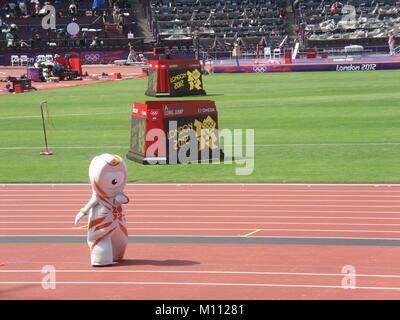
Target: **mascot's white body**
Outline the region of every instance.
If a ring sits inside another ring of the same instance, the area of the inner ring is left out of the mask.
[[[127,170],[124,162],[120,156],[109,154],[103,154],[92,159],[89,169],[89,176],[93,191],[92,197],[76,216],[75,221],[76,225],[82,217],[89,213],[88,230],[87,242],[90,248],[91,254],[91,264],[94,266],[106,266],[110,265],[114,262],[122,259],[128,242],[128,235],[125,217],[123,214],[121,205],[129,202],[129,198],[123,193],[127,180]]]

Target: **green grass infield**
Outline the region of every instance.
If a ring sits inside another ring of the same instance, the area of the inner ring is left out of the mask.
[[[261,74],[217,74],[204,76],[204,87],[208,96],[189,97],[181,99],[210,99],[217,103],[220,129],[255,129],[254,169],[250,175],[236,175],[236,169],[245,166],[241,163],[224,164],[144,165],[129,160],[125,157],[129,149],[132,102],[159,99],[145,96],[147,78],[118,81],[74,87],[0,96],[0,183],[79,182],[88,182],[88,166],[93,157],[102,153],[116,153],[126,158],[130,182],[335,182],[400,182],[400,70],[384,71],[279,73]],[[49,149],[54,152],[54,156],[39,156],[44,146],[39,104],[46,99],[53,126],[47,121]]]

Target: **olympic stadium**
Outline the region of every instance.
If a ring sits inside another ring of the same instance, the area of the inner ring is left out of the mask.
[[[351,0],[347,1],[315,0],[128,0],[93,0],[11,1],[1,3],[0,86],[0,300],[151,300],[145,312],[149,319],[157,315],[160,300],[172,307],[171,301],[229,301],[228,305],[254,300],[398,300],[400,287],[399,238],[400,168],[400,58],[399,49],[400,3],[394,0]],[[100,177],[105,167],[110,172],[121,170],[106,184]],[[95,260],[112,249],[111,261]],[[234,308],[245,318],[247,309]],[[97,251],[108,242],[107,251]],[[114,252],[122,242],[124,250]],[[118,186],[119,194],[109,191]]]

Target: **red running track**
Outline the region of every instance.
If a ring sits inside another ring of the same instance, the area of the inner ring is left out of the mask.
[[[187,243],[129,243],[125,262],[111,268],[99,269],[90,267],[87,243],[13,243],[14,236],[36,236],[44,239],[48,236],[82,236],[86,235],[85,222],[76,227],[73,223],[75,214],[89,199],[92,189],[87,185],[0,185],[0,248],[0,299],[253,299],[398,299],[400,295],[400,247],[394,246],[361,245],[235,244],[222,243],[225,237],[262,238],[266,237],[329,239],[335,238],[356,239],[400,239],[400,185],[258,184],[131,184],[125,190],[132,200],[125,208],[130,236],[149,236],[187,237]],[[44,276],[41,271],[46,264],[56,268],[56,290],[44,290],[41,283]],[[351,266],[356,277],[350,276],[355,289],[346,289],[342,286],[347,280],[343,266]],[[193,237],[215,237],[210,243],[190,243]]]

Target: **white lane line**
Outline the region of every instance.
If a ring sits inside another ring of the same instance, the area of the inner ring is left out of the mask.
[[[128,225],[147,224],[225,224],[223,225],[232,224],[237,224],[264,225],[334,225],[369,226],[400,226],[400,224],[395,224],[363,223],[355,223],[317,222],[307,223],[309,222],[277,222],[237,221],[137,221],[130,219],[127,222]],[[0,221],[0,224],[71,224],[74,222],[68,221],[51,221],[47,220],[45,221]]]
[[[367,146],[396,145],[394,146],[400,145],[400,142],[375,142],[373,143],[327,143],[305,144],[250,144],[247,146],[260,147],[315,147],[344,146],[344,147],[351,146]],[[63,117],[86,116],[118,114],[127,114],[127,112],[106,112],[104,113],[93,113],[71,114],[52,114],[51,117]],[[37,115],[27,115],[25,116],[10,116],[0,117],[0,120],[21,119],[41,118]],[[237,146],[242,147],[242,145],[235,145],[227,144],[224,146]],[[9,147],[7,148],[0,148],[1,149],[13,149],[13,147]],[[21,148],[27,149],[30,147],[22,147]],[[76,147],[80,148],[83,146],[78,146]],[[116,147],[115,145],[110,147]],[[88,146],[91,147],[96,147],[94,146]]]
[[[92,282],[83,281],[81,282],[70,282],[61,281],[57,282],[45,282],[49,284],[62,285],[64,284],[69,285],[176,285],[180,286],[184,285],[201,286],[233,286],[268,287],[281,287],[304,288],[320,288],[339,289],[343,290],[343,286],[323,285],[308,285],[286,284],[271,284],[249,283],[223,283],[215,282],[217,283],[189,282],[121,282],[98,282],[100,281]],[[400,288],[394,287],[366,287],[356,286],[352,289],[373,290],[394,290],[398,291]],[[41,286],[42,282],[28,281],[24,281],[14,282],[8,281],[10,282],[0,282],[0,285],[9,285],[32,284],[37,284]]]
[[[160,203],[144,203],[146,204],[133,203],[135,204],[125,205],[125,208],[136,207],[145,207],[154,206],[160,207],[182,206],[190,208],[191,206],[214,207],[228,207],[231,205],[227,204],[191,203],[186,204],[178,203],[169,203],[171,204],[164,203],[158,204]],[[232,206],[237,207],[332,207],[332,205],[326,204],[286,204],[248,204],[232,204]],[[76,207],[82,205],[82,203],[70,204],[72,203],[65,203],[50,204],[46,203],[40,204],[34,203],[36,204],[0,204],[0,207],[33,207],[40,206],[53,207],[56,211],[58,206],[65,207]],[[400,208],[400,206],[389,206],[381,205],[383,206],[359,205],[335,205],[335,208],[396,208]]]
[[[349,237],[317,236],[293,236],[289,235],[269,236],[256,236],[251,236],[251,239],[257,238],[258,239],[298,239],[302,240],[306,239],[325,240],[339,240],[362,241],[400,241],[400,238],[371,238]],[[194,238],[209,238],[213,239],[216,238],[243,239],[247,239],[242,237],[234,235],[185,235],[177,234],[173,235],[169,234],[144,234],[140,235],[132,235],[129,237],[134,238],[138,237],[143,238],[185,238],[191,239]],[[34,234],[14,234],[10,235],[0,235],[0,239],[3,238],[20,238],[24,237],[41,238],[66,237],[67,238],[72,237],[76,237],[85,238],[85,234],[40,234],[42,235]],[[70,230],[80,230],[78,229],[67,229]]]
[[[354,143],[306,143],[278,144],[254,144],[251,146],[262,147],[310,147],[329,146],[364,146],[385,145],[400,145],[400,143],[398,142],[356,142]],[[237,145],[232,145],[235,146]]]
[[[341,211],[331,210],[290,210],[264,210],[230,209],[190,209],[190,212],[204,212],[208,213],[213,212],[228,212],[230,213],[235,212],[242,213],[242,214],[247,212],[252,213],[258,212],[261,213],[305,213],[312,214],[310,213],[325,214],[341,214],[345,213],[356,214],[393,214],[400,215],[400,212],[396,211],[349,211],[345,210]],[[72,209],[66,209],[58,208],[57,211],[53,209],[0,209],[0,212],[41,212],[50,212],[55,213],[47,216],[57,216],[56,212],[69,212],[70,213]],[[129,210],[125,210],[125,214],[128,212],[134,214],[134,212],[188,212],[187,209],[141,209],[136,210],[133,208],[129,208]],[[198,216],[202,218],[202,215]]]
[[[267,229],[259,228],[261,232],[262,231],[274,232],[278,231],[301,232],[339,232],[343,233],[347,232],[356,233],[400,233],[400,230],[369,230],[335,229],[293,229],[271,228]],[[128,228],[128,230],[149,230],[168,231],[172,230],[187,231],[247,231],[253,228],[158,228],[155,227],[151,228]],[[62,228],[52,227],[54,228],[39,228],[28,227],[24,228],[0,228],[0,230],[5,231],[28,230],[66,230],[73,231],[71,230],[81,231],[81,230],[85,231],[84,229]]]
[[[205,218],[226,218],[233,219],[237,218],[240,219],[244,218],[267,219],[313,219],[317,220],[322,219],[341,219],[364,220],[400,220],[400,218],[384,217],[354,217],[344,216],[346,217],[338,216],[254,216],[216,215],[211,216],[187,215],[140,215],[125,213],[125,216],[129,218],[129,222],[133,218],[139,218],[137,217],[146,218]],[[74,215],[56,215],[52,214],[50,215],[0,215],[0,219],[3,218],[70,218]],[[187,223],[186,221],[181,223]]]
[[[365,193],[368,198],[370,193],[375,193],[376,197],[383,193],[390,193],[399,194],[400,190],[396,187],[395,190],[355,190],[324,190],[306,189],[286,190],[274,189],[276,190],[266,189],[216,189],[214,194],[219,195],[219,192],[228,192],[232,195],[236,195],[236,193],[265,192],[266,193],[280,192],[305,193],[311,194],[314,192],[323,193],[321,192],[338,193],[343,193],[347,194],[350,192]],[[90,186],[84,189],[61,189],[56,186],[52,189],[12,189],[7,189],[5,186],[2,191],[0,188],[0,192],[23,194],[31,194],[33,195],[47,193],[75,192],[80,191],[84,194],[91,194]],[[156,190],[154,189],[142,189],[126,188],[124,193],[140,194],[152,195],[156,192],[162,192],[166,190],[168,192],[175,192],[175,195],[190,192],[195,192],[196,196],[206,192],[210,193],[210,189],[184,189],[180,188]],[[331,195],[334,196],[340,196],[343,194]],[[293,195],[296,196],[303,196],[303,194],[299,195]],[[170,187],[174,187],[176,186],[166,185]]]
[[[86,269],[78,270],[64,270],[56,269],[56,273],[167,273],[200,274],[222,274],[255,275],[282,275],[305,276],[337,276],[342,277],[346,274],[342,273],[329,273],[289,272],[266,272],[241,271],[199,270],[90,270]],[[358,274],[357,272],[356,277],[393,278],[400,278],[400,275],[386,274],[383,275],[379,274]],[[26,269],[27,270],[21,269],[14,270],[12,269],[0,270],[0,273],[42,273],[41,269],[34,270]]]
[[[52,149],[101,149],[110,148],[108,149],[117,148],[126,148],[126,146],[81,146],[51,146]],[[0,147],[0,150],[30,150],[43,149],[43,146],[41,146],[36,147]]]
[[[96,116],[101,115],[120,114],[129,114],[129,110],[128,112],[109,112],[89,113],[81,113],[61,114],[51,114],[51,117],[57,117],[86,116]],[[22,115],[20,116],[6,116],[0,117],[0,120],[19,119],[24,119],[39,118],[42,116],[38,115]],[[28,147],[22,147],[25,148],[30,148]]]
[[[301,198],[316,197],[314,198],[324,197],[365,198],[369,199],[374,198],[400,198],[400,195],[358,195],[344,194],[336,195],[328,194],[330,195],[314,194],[316,195],[310,194],[299,195],[287,194],[278,194],[256,193],[251,194],[247,193],[246,194],[240,193],[241,194],[218,193],[206,194],[193,193],[189,194],[185,194],[185,196],[206,197],[224,197],[229,196],[237,198],[238,197],[264,197],[268,198],[275,197],[297,197]],[[92,194],[91,190],[87,190],[80,193],[56,194],[31,194],[28,192],[20,192],[20,194],[13,194],[11,195],[7,193],[1,194],[0,192],[0,197],[7,197],[5,198],[15,197],[15,200],[18,200],[21,195],[30,197],[34,196],[36,200],[49,200],[48,197],[63,197],[61,198],[51,199],[54,200],[66,200],[63,198],[85,199]],[[170,197],[177,197],[176,200],[182,200],[182,195],[179,190],[174,193],[150,193],[139,191],[138,192],[126,193],[129,197],[135,197],[140,195],[141,198],[145,197],[149,197],[151,198],[155,196]],[[363,201],[361,200],[355,200],[358,201]]]
[[[137,204],[139,202],[144,202],[149,203],[149,200],[153,201],[180,202],[185,201],[183,202],[205,201],[209,203],[213,201],[218,202],[269,202],[328,202],[348,202],[387,203],[395,203],[400,202],[400,200],[375,200],[353,199],[224,199],[222,198],[214,199],[185,198],[175,199],[155,198],[145,199],[134,197],[133,201]],[[0,199],[0,202],[31,201],[33,202],[44,201],[46,202],[53,201],[51,202],[70,200],[72,201],[77,200],[79,201],[83,199],[87,199],[87,197],[80,199],[75,198],[71,199],[36,199],[28,198],[6,199]],[[58,202],[53,204],[58,205]]]
[[[274,187],[279,186],[305,186],[309,188],[318,186],[337,187],[347,187],[351,186],[364,187],[400,187],[400,183],[396,182],[389,183],[371,182],[308,182],[129,182],[126,186],[163,186],[170,185],[179,187],[184,186],[237,186],[270,186]],[[90,184],[81,182],[77,183],[51,183],[3,183],[2,186],[33,186],[31,185],[40,186],[90,186]]]

